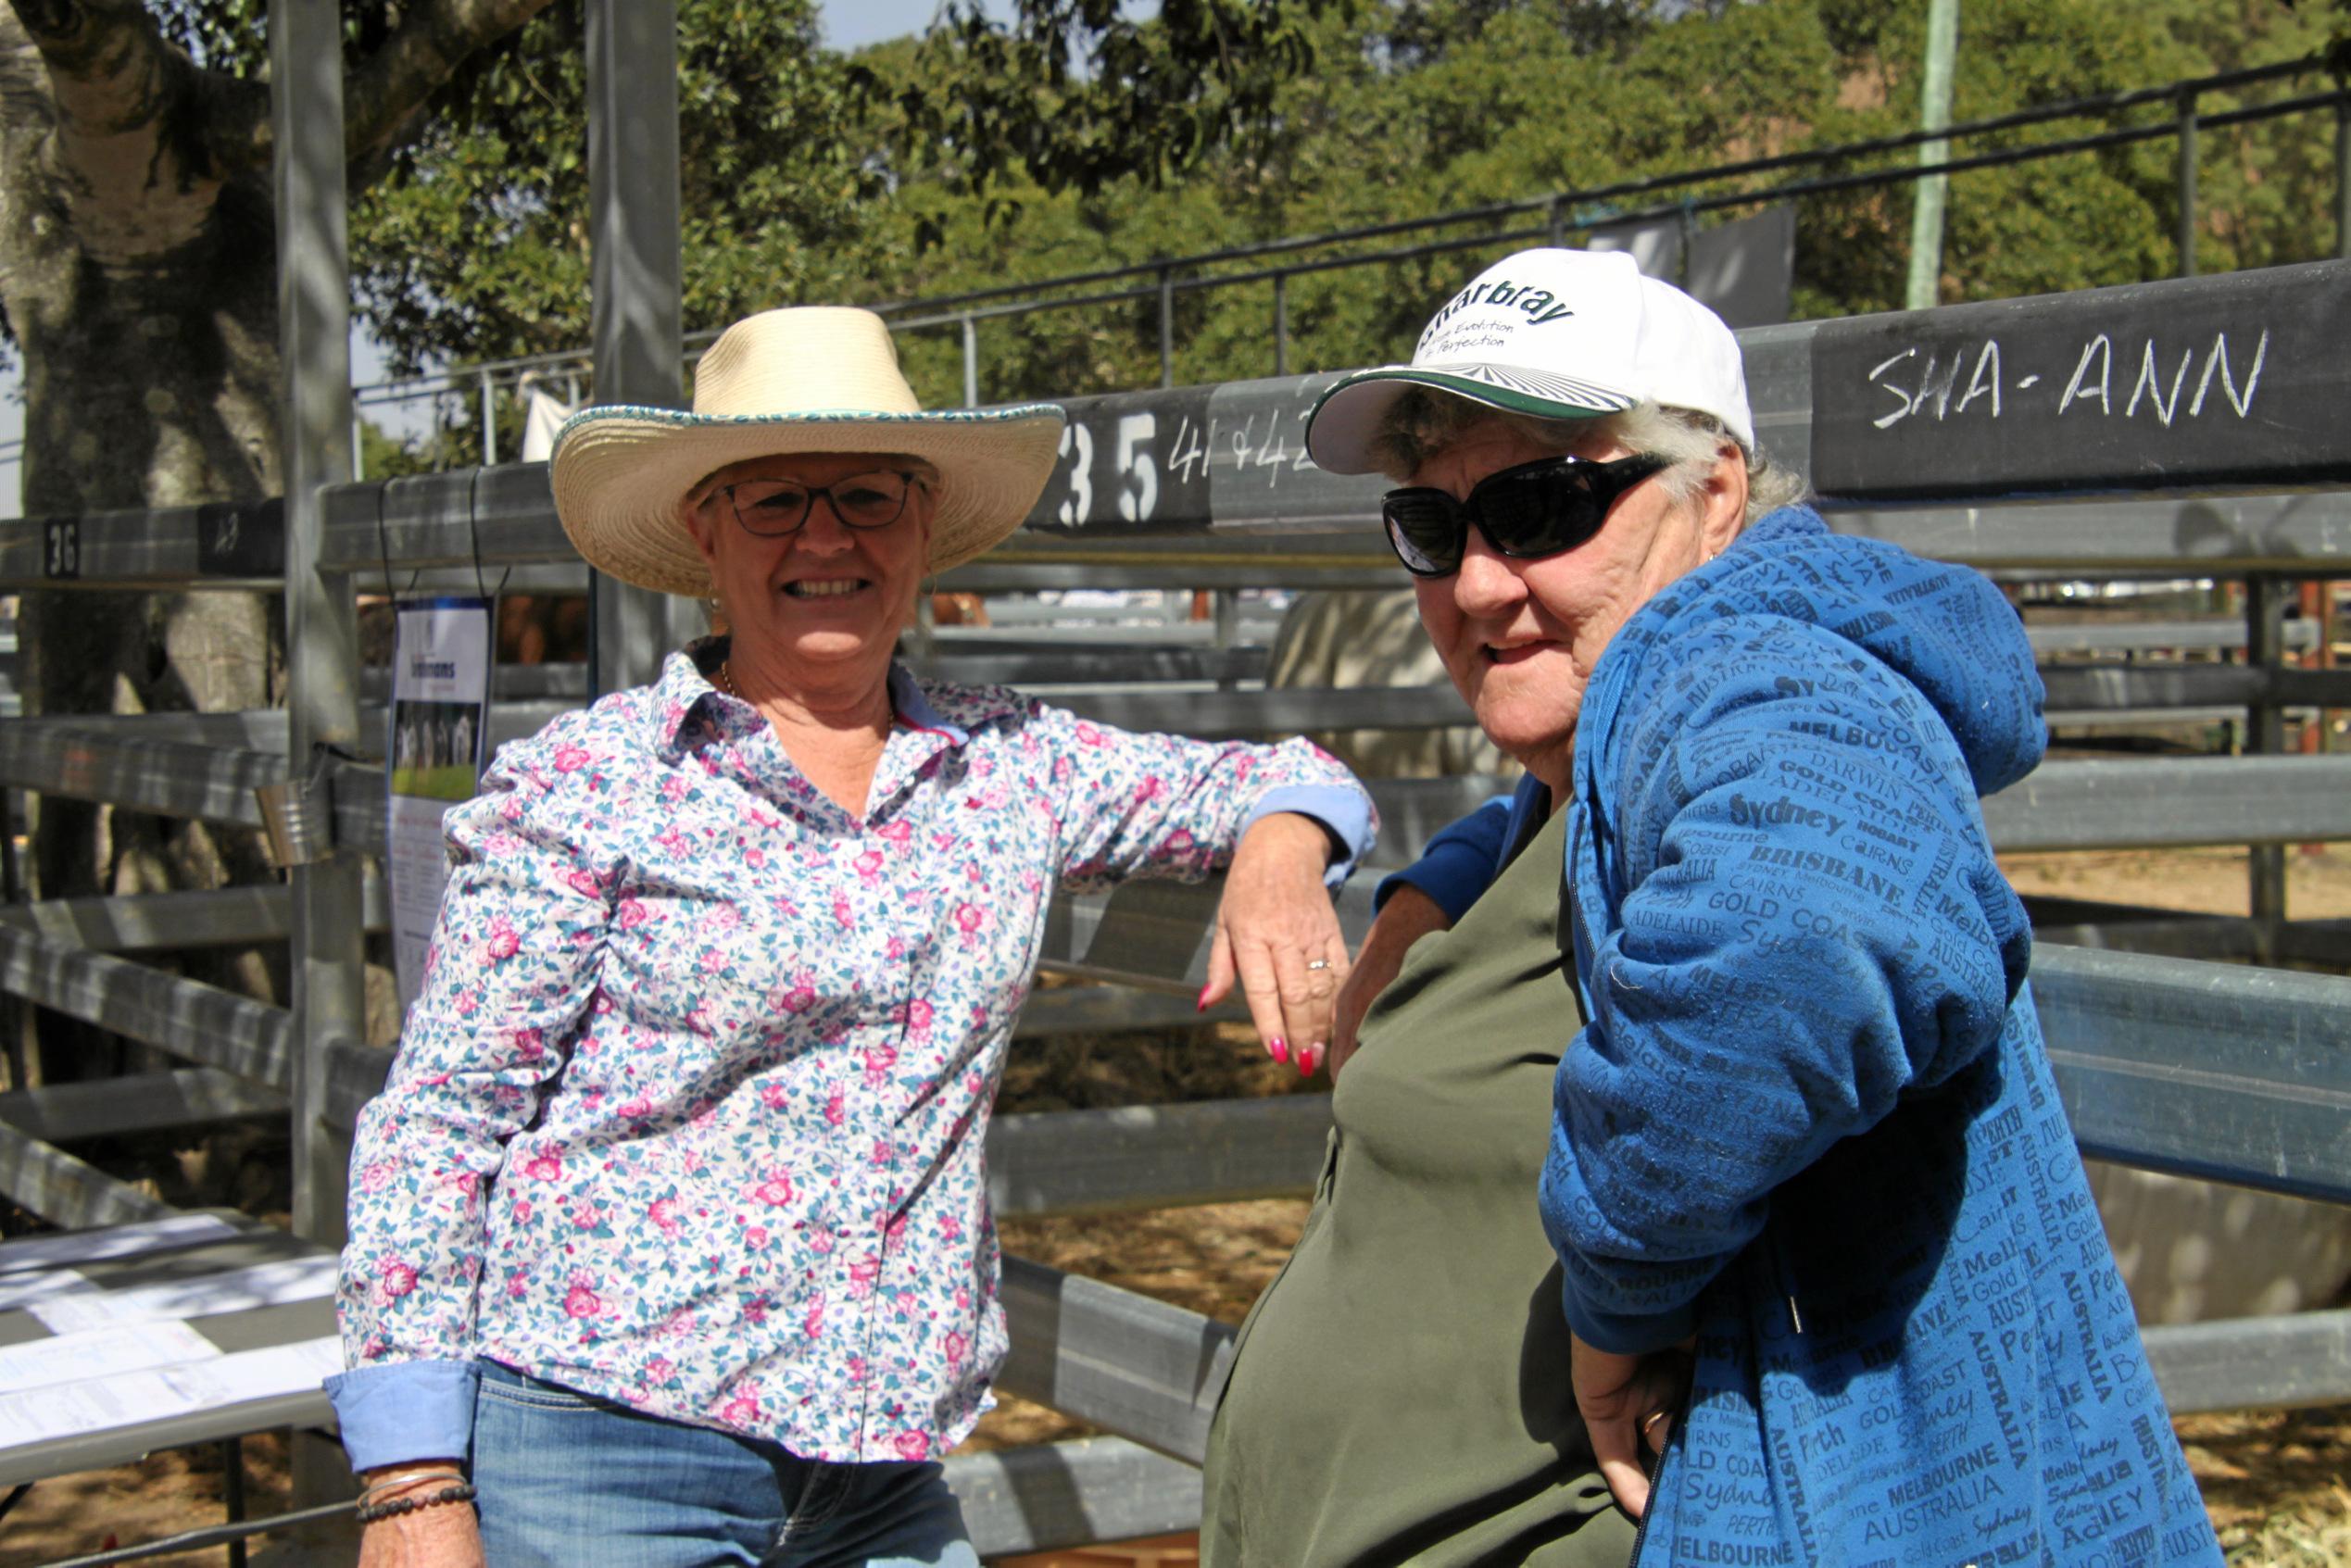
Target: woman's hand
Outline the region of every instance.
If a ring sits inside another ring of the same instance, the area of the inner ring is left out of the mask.
[[[435,1506],[371,1524],[362,1532],[358,1568],[484,1568],[485,1561],[475,1512],[470,1505],[453,1503]]]
[[[1260,1038],[1276,1061],[1295,1061],[1301,1075],[1312,1073],[1326,1056],[1332,1033],[1333,1002],[1350,970],[1345,943],[1323,877],[1332,854],[1329,834],[1316,820],[1296,813],[1276,812],[1258,820],[1243,835],[1227,872],[1204,986],[1198,999],[1202,1010],[1227,996],[1238,974]]]
[[[1328,1063],[1334,1079],[1357,1048],[1360,1025],[1370,1006],[1399,972],[1407,951],[1422,936],[1450,928],[1451,920],[1444,908],[1410,883],[1398,884],[1380,909],[1336,998]]]
[[[1635,1357],[1599,1350],[1571,1334],[1571,1379],[1578,1409],[1584,1419],[1600,1471],[1619,1506],[1635,1520],[1641,1518],[1651,1499],[1649,1455],[1660,1455],[1689,1394],[1692,1342]]]

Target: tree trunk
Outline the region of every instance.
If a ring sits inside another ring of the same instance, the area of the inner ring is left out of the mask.
[[[23,358],[27,419],[23,485],[28,516],[264,498],[281,493],[275,246],[269,91],[261,82],[202,69],[162,35],[145,0],[0,0],[0,300]],[[282,691],[283,619],[277,596],[220,592],[139,595],[94,591],[26,595],[19,621],[27,710],[41,715],[243,710],[271,707]],[[37,818],[31,884],[38,898],[216,887],[268,874],[255,834],[49,798]],[[379,162],[422,121],[422,106],[464,59],[542,11],[551,0],[411,0],[373,53],[348,75],[346,125],[326,128],[351,157]],[[182,960],[185,972],[274,1002],[284,997],[283,957],[200,949]],[[58,1076],[100,1070],[119,1053],[95,1047],[94,1033],[51,1028],[41,1056]]]
[[[10,11],[0,11],[0,298],[22,354],[26,407],[23,488],[26,515],[54,515],[263,497],[279,492],[274,232],[266,173],[206,179],[160,152],[171,102],[142,105],[155,119],[123,129],[123,158],[145,153],[145,178],[96,178],[59,150],[57,105],[43,61]],[[151,594],[75,590],[25,595],[20,618],[27,710],[48,715],[266,709],[277,693],[283,623],[275,596],[224,592]],[[31,868],[35,897],[221,886],[266,874],[254,834],[48,797],[40,802]],[[274,1001],[283,983],[260,954],[196,951],[187,972]],[[51,1019],[42,1055],[45,1077],[73,1077],[114,1064],[87,1031],[58,1029]]]

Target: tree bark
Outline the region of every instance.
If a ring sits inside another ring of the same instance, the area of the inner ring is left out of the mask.
[[[23,507],[35,517],[267,497],[280,492],[278,347],[269,108],[267,86],[202,69],[164,38],[142,0],[9,0],[0,10],[0,301],[22,355],[26,409]],[[282,618],[276,596],[218,592],[145,595],[84,590],[25,595],[20,621],[27,710],[45,714],[250,709],[282,697]],[[218,886],[267,874],[253,835],[50,798],[42,800],[31,871],[36,897]],[[357,153],[378,153],[419,119],[419,107],[466,56],[543,9],[549,0],[441,0],[415,6],[388,44],[354,71],[346,142]],[[249,954],[195,956],[189,971],[272,1000],[283,995],[282,962]],[[73,1063],[44,1047],[47,1068],[71,1075]]]

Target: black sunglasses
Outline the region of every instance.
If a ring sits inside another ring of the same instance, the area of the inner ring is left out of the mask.
[[[1444,577],[1460,570],[1471,523],[1499,555],[1514,558],[1537,558],[1577,548],[1598,534],[1614,505],[1633,486],[1671,465],[1653,455],[1636,455],[1602,463],[1569,456],[1547,458],[1501,470],[1476,483],[1465,499],[1458,500],[1448,491],[1430,487],[1400,488],[1385,494],[1381,512],[1389,544],[1408,571],[1420,577]]]

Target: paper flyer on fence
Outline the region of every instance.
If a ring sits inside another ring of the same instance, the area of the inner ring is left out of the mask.
[[[483,598],[445,597],[397,606],[392,707],[387,748],[389,788],[385,865],[399,998],[404,1012],[421,990],[425,959],[447,874],[441,818],[448,808],[476,794],[484,759],[493,644],[493,602]]]

